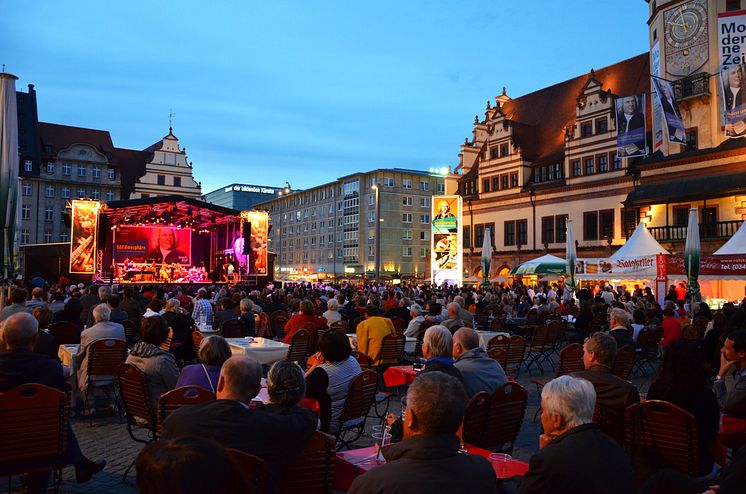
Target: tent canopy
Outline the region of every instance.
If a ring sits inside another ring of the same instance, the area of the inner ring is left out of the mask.
[[[746,221],[744,221],[736,233],[719,249],[713,255],[723,255],[746,254]]]
[[[655,240],[646,227],[643,222],[640,222],[634,233],[630,237],[623,246],[610,256],[609,260],[615,260],[623,258],[633,258],[651,256],[659,254],[669,254],[669,252],[665,249]]]
[[[510,274],[513,275],[519,274],[526,275],[567,274],[567,265],[566,260],[549,254],[545,255],[535,259],[527,261],[511,269]]]

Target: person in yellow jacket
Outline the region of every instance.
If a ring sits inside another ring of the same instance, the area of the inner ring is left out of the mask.
[[[376,305],[368,304],[365,310],[365,320],[359,323],[356,328],[357,342],[357,350],[368,355],[376,363],[379,361],[383,339],[387,335],[396,334],[395,328],[391,319],[380,316],[380,310]]]

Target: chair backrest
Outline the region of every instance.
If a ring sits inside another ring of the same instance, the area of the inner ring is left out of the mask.
[[[368,414],[369,410],[373,403],[377,390],[377,373],[372,370],[362,370],[364,371],[353,379],[348,390],[338,423],[343,424],[350,420],[365,418]]]
[[[175,410],[184,406],[199,404],[217,399],[214,392],[198,386],[182,386],[162,394],[158,401],[157,418],[159,435],[164,420]]]
[[[539,310],[531,308],[527,314],[526,319],[526,325],[534,325],[538,323],[538,311]]]
[[[330,330],[325,327],[320,327],[316,329],[315,337],[312,342],[312,344],[308,351],[309,355],[311,355],[319,351],[320,347],[320,343],[323,336]]]
[[[557,320],[553,320],[547,323],[548,337],[548,345],[555,345],[560,338],[562,329],[562,323]]]
[[[257,329],[256,333],[258,337],[271,338],[277,333],[274,330],[270,316],[263,312],[259,314],[259,324],[257,325]]]
[[[117,375],[117,370],[120,364],[124,363],[127,357],[127,347],[125,341],[116,339],[101,339],[93,342],[88,349],[88,374],[90,379],[96,376],[112,376]]]
[[[506,362],[506,367],[512,365],[519,365],[523,362],[526,348],[526,341],[524,336],[518,335],[512,335],[510,338],[511,342],[508,351]]]
[[[173,349],[173,342],[174,344],[173,335],[173,330],[170,326],[168,329],[168,335],[165,341],[160,344],[160,349],[165,350],[163,351],[171,352]]]
[[[270,316],[271,324],[273,331],[277,334],[281,334],[284,330],[285,325],[290,317],[288,313],[281,310],[271,312]]]
[[[126,320],[118,321],[124,327],[126,339],[128,343],[134,341],[136,327],[134,322],[128,319],[124,319]]]
[[[391,320],[394,326],[394,327],[398,333],[403,333],[407,326],[407,323],[403,318],[394,316],[395,317],[390,317]]]
[[[291,337],[291,341],[286,360],[293,362],[297,362],[301,365],[305,364],[306,359],[310,345],[309,342],[310,335],[306,330],[300,329]]]
[[[81,331],[79,327],[72,323],[64,321],[56,322],[50,324],[48,329],[50,334],[54,337],[58,344],[80,344],[80,337]]]
[[[197,329],[193,327],[191,335],[195,354],[199,354],[200,347],[202,340],[206,337]]]
[[[578,343],[574,343],[566,346],[559,352],[559,362],[556,373],[556,377],[558,377],[569,374],[574,372],[581,371],[585,369],[583,361],[583,345]]]
[[[135,417],[139,417],[147,422],[146,428],[150,428],[155,436],[157,423],[155,411],[150,408],[150,394],[148,384],[145,376],[143,372],[132,364],[123,363],[118,367],[117,372],[121,397],[125,409],[127,422],[131,426],[141,426],[136,422]]]
[[[331,330],[340,331],[338,332],[346,333],[349,325],[348,321],[342,319],[338,321],[333,323],[329,326]]]
[[[510,444],[512,450],[512,444],[515,440],[522,425],[526,409],[528,395],[525,389],[516,382],[507,382],[492,393],[491,398],[490,411],[484,435],[482,439],[482,447],[505,449],[505,444]]]
[[[500,317],[495,317],[490,321],[489,330],[492,331],[498,332],[503,330],[505,325],[505,321],[504,318]]]
[[[67,397],[62,391],[39,384],[24,384],[0,394],[0,424],[2,424],[2,441],[0,441],[0,475],[5,476],[27,472],[51,470],[61,468],[65,465],[64,457],[67,451],[68,423]]]
[[[400,364],[403,356],[406,341],[406,337],[401,333],[400,333],[386,335],[382,340],[380,355],[377,365],[385,365],[387,366]]]
[[[535,349],[542,349],[550,344],[549,339],[550,338],[549,331],[549,327],[545,324],[539,324],[535,329],[531,343],[531,347]]]
[[[430,327],[436,324],[430,321],[425,320],[421,325],[417,333],[416,338],[415,348],[414,355],[415,358],[422,357],[422,345],[424,338],[424,334],[429,327]]]
[[[602,431],[615,440],[621,445],[624,445],[625,433],[625,419],[624,414],[619,411],[596,402],[593,418],[593,422],[597,424]]]
[[[265,492],[267,479],[267,467],[265,462],[260,458],[251,454],[232,448],[225,448],[226,453],[235,466],[245,485],[245,492],[254,493],[261,493]]]
[[[697,426],[693,415],[682,409],[668,402],[656,400],[649,400],[629,406],[625,414],[625,447],[630,457],[634,459],[639,453],[644,452],[651,456],[659,464],[654,467],[674,469],[696,478],[709,472],[698,472]]]
[[[359,364],[362,369],[369,369],[373,367],[374,363],[371,357],[364,353],[357,351],[353,351],[352,356],[357,360]]]
[[[629,345],[625,345],[618,350],[612,371],[617,376],[625,380],[628,380],[633,367],[636,355],[635,348]]]
[[[334,474],[334,467],[336,458],[334,437],[319,431],[315,431],[301,453],[295,459],[280,475],[280,494],[331,494]]]
[[[497,335],[489,340],[487,343],[487,349],[488,351],[494,348],[500,348],[505,349],[506,353],[510,346],[511,341],[510,336],[502,335]]]
[[[351,332],[355,332],[357,327],[361,322],[365,320],[365,316],[360,315],[360,316],[355,317],[351,328],[349,328]]]
[[[461,429],[461,437],[463,443],[477,445],[481,444],[486,429],[489,416],[491,397],[489,393],[483,391],[472,396],[468,403],[465,411]]]
[[[698,341],[698,334],[697,329],[693,325],[687,324],[682,324],[682,339],[689,341]]]
[[[221,335],[225,338],[238,338],[242,336],[244,325],[242,321],[237,318],[225,321],[221,325]]]

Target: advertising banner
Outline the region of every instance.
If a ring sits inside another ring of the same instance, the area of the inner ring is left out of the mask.
[[[723,117],[725,136],[728,138],[740,137],[746,134],[746,96],[744,96],[744,85],[746,72],[743,64],[729,66],[721,70],[720,75],[723,109]]]
[[[266,276],[268,267],[268,236],[269,216],[267,212],[253,211],[243,211],[242,216],[243,220],[250,223],[251,230],[250,235],[250,241],[248,259],[248,274],[255,276]],[[236,251],[236,255],[240,256],[243,249],[243,245],[241,245],[241,249]]]
[[[724,255],[722,256],[702,256],[700,259],[700,267],[699,274],[701,278],[710,279],[714,278],[727,279],[746,279],[746,255]],[[686,276],[685,261],[683,256],[668,255],[666,261],[666,269],[669,276]]]
[[[645,127],[646,116],[645,93],[618,98],[615,101],[617,134],[617,150],[618,156],[623,157],[643,156],[647,155],[646,129]]]
[[[653,84],[657,98],[662,108],[667,129],[669,142],[681,144],[685,144],[686,140],[684,123],[674,95],[674,91],[671,82],[658,78],[653,78]]]
[[[139,263],[175,264],[191,265],[191,229],[185,228],[142,226],[124,226],[118,228],[115,233],[113,252],[114,263],[121,263],[127,261]]]
[[[652,98],[652,125],[653,153],[661,148],[663,143],[663,111],[662,106],[658,98]],[[661,54],[659,42],[657,39],[651,50],[651,76],[651,86],[656,78],[660,77],[661,69]]]
[[[581,259],[576,262],[578,279],[605,279],[612,278],[635,279],[655,279],[657,270],[656,256],[646,256],[644,257],[638,257],[614,259]]]
[[[83,274],[93,274],[95,269],[95,259],[96,241],[98,218],[100,203],[96,201],[82,201],[76,200],[72,202],[71,235],[70,273]]]
[[[433,284],[440,285],[445,282],[461,286],[463,277],[462,240],[462,197],[457,196],[433,196],[432,200],[431,243],[431,277]]]

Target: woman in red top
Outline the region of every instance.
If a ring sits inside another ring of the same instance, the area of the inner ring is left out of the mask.
[[[679,339],[682,337],[682,327],[679,319],[675,317],[674,310],[669,307],[663,311],[664,318],[662,322],[663,337],[660,344],[665,347],[670,343]]]
[[[316,337],[316,333],[319,328],[325,328],[327,324],[327,320],[323,317],[316,317],[313,303],[308,299],[304,299],[300,304],[300,308],[301,312],[292,316],[285,325],[285,336],[282,342],[291,344],[292,336],[304,326],[308,324],[307,330],[310,334],[310,341],[315,343]]]

